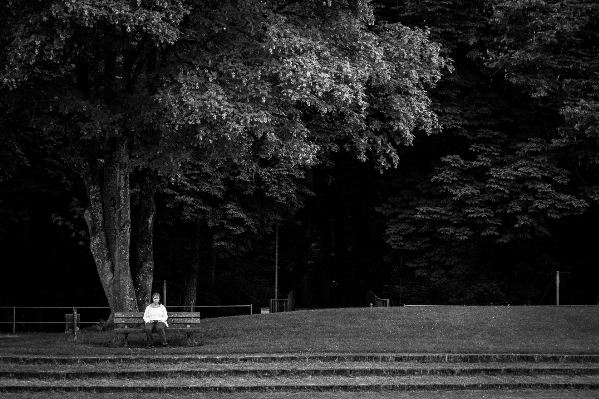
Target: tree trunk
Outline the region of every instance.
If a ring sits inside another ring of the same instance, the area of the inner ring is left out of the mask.
[[[193,311],[193,307],[195,306],[197,294],[198,276],[201,263],[202,221],[198,220],[194,222],[194,228],[193,241],[191,246],[192,252],[192,258],[190,264],[188,264],[184,271],[185,275],[184,294],[184,305],[188,311]]]
[[[103,182],[100,177],[99,163],[97,159],[89,159],[86,171],[85,178],[89,204],[85,212],[85,219],[87,223],[90,235],[90,247],[103,288],[112,312],[119,311],[138,311],[129,261],[131,222],[127,141],[114,139],[109,148],[108,155],[104,160],[104,176]]]
[[[150,303],[154,269],[153,238],[153,226],[156,212],[155,197],[156,182],[153,177],[148,173],[143,173],[141,179],[139,186],[139,206],[134,225],[135,249],[135,264],[134,283],[137,301],[139,310],[144,309]]]

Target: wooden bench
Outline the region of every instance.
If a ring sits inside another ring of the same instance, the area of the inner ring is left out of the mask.
[[[177,332],[181,331],[186,333],[188,346],[192,344],[193,333],[200,331],[200,312],[168,312],[168,317],[167,322],[169,327],[165,329],[166,333],[173,332]],[[119,334],[124,334],[124,344],[128,347],[128,335],[132,333],[145,333],[143,317],[144,312],[114,312],[114,333]],[[157,332],[154,327],[153,332]]]

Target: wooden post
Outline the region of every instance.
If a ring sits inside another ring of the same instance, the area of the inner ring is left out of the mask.
[[[166,280],[163,280],[163,299],[162,301],[164,306],[166,306],[166,294],[167,290],[166,285]]]
[[[77,342],[77,311],[76,307],[73,307],[73,332],[74,336],[73,341],[76,342]]]
[[[13,306],[13,318],[12,333],[15,334],[16,332],[16,308],[17,307]]]

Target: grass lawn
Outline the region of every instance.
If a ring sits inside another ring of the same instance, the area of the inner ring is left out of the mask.
[[[119,347],[110,332],[81,331],[77,344],[70,341],[73,335],[56,333],[22,333],[0,335],[0,355],[66,355],[189,354],[315,353],[490,353],[599,353],[599,307],[477,307],[437,306],[429,307],[360,308],[301,311],[285,313],[206,319],[202,322],[203,333],[199,334],[200,346],[186,347],[184,336],[168,335],[172,348],[144,350],[144,334],[132,334],[129,348]]]

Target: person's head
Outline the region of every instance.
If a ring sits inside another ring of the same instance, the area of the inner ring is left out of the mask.
[[[158,304],[160,301],[160,294],[156,292],[152,296],[152,301],[154,304]]]

